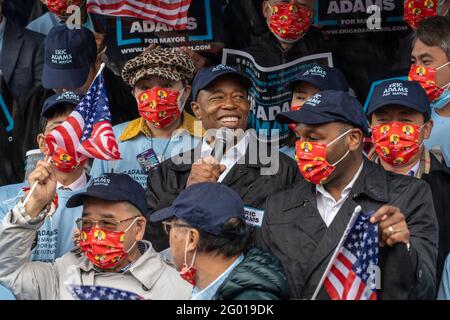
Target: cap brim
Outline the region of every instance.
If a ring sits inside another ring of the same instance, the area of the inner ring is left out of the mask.
[[[193,100],[196,100],[198,95],[200,91],[205,89],[207,87],[217,79],[223,76],[228,75],[234,75],[238,77],[243,81],[247,88],[251,87],[253,83],[252,82],[250,78],[244,74],[240,72],[228,70],[221,73],[215,75],[201,86],[195,94],[195,96],[193,96]]]
[[[321,91],[322,91],[321,85],[319,84],[310,77],[299,77],[297,78],[285,85],[285,89],[292,90],[294,90],[296,85],[300,82],[304,82],[309,84],[317,88]]]
[[[127,200],[118,198],[118,195],[113,193],[109,194],[102,192],[91,191],[88,191],[80,193],[74,195],[69,198],[66,204],[66,207],[71,208],[77,207],[83,205],[83,202],[86,197],[90,197],[98,199],[113,201],[129,201]]]
[[[386,106],[393,105],[398,105],[406,107],[414,110],[418,112],[426,114],[430,117],[430,113],[423,110],[421,108],[414,104],[404,100],[400,99],[394,99],[390,100],[387,100],[377,104],[378,105],[370,106],[369,104],[369,107],[366,113],[368,117],[376,111]],[[430,111],[431,113],[431,108]]]
[[[150,214],[149,220],[152,222],[160,222],[168,219],[175,216],[174,211],[175,210],[171,207],[167,207]]]
[[[323,124],[333,122],[337,120],[334,118],[328,117],[316,112],[303,108],[299,110],[286,112],[281,113],[276,116],[276,120],[280,123],[288,124],[292,123],[317,124]]]
[[[44,110],[44,108],[41,112],[41,116],[46,117],[46,116],[50,111],[54,109],[58,106],[62,104],[71,104],[75,106],[76,106],[80,103],[79,102],[75,103],[74,101],[70,100],[59,100],[58,102],[52,105]]]
[[[44,88],[51,89],[76,89],[81,87],[86,81],[88,77],[89,73],[90,65],[75,69],[57,69],[44,65],[42,79],[42,84]]]

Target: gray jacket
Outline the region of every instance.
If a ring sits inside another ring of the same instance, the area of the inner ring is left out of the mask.
[[[66,285],[93,285],[109,287],[132,292],[151,300],[189,299],[192,289],[190,285],[180,277],[177,271],[166,263],[158,253],[154,250],[149,242],[143,241],[148,248],[136,262],[124,273],[103,273],[95,271],[91,262],[83,255],[78,253],[74,250],[57,259],[54,263],[30,262],[31,247],[37,231],[44,221],[34,225],[27,223],[21,213],[20,205],[18,205],[4,218],[3,223],[0,227],[0,283],[9,288],[15,295],[17,299],[37,299],[42,300],[73,299]]]

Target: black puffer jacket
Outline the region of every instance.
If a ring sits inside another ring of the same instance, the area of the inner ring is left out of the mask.
[[[289,289],[287,279],[279,262],[276,258],[269,253],[253,248],[246,253],[244,259],[230,274],[219,288],[212,300],[275,300],[288,299],[289,295]]]

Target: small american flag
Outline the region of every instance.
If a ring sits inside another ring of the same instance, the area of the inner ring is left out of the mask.
[[[78,300],[144,300],[144,298],[134,293],[127,291],[112,288],[108,287],[99,286],[79,285],[69,285],[68,288],[69,291],[74,298]]]
[[[109,104],[104,83],[103,75],[100,72],[93,82],[86,95],[75,109],[64,122],[49,133],[45,139],[51,155],[54,153],[58,146],[64,148],[69,154],[76,155],[78,161],[82,161],[88,158],[96,158],[104,160],[115,160],[120,159],[120,155],[116,139],[111,126],[111,115],[109,109]]]
[[[187,26],[188,10],[192,0],[88,0],[87,5],[88,11],[97,14],[112,16],[121,16],[132,17],[144,20],[148,20],[163,23],[172,27],[176,30],[184,30]]]
[[[361,211],[358,215],[352,226],[329,271],[325,280],[325,287],[332,300],[377,300],[376,285],[377,277],[376,273],[378,269],[378,224],[373,224],[369,221],[372,214],[366,214]]]

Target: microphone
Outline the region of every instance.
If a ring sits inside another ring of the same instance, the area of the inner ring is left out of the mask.
[[[233,142],[234,137],[234,133],[233,130],[228,128],[223,127],[216,131],[214,147],[211,153],[211,157],[212,156],[220,163],[221,160],[226,151],[226,147]]]

